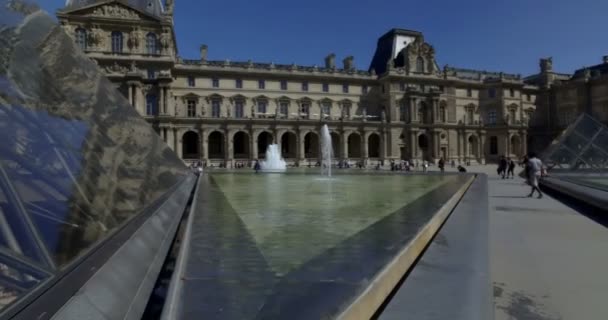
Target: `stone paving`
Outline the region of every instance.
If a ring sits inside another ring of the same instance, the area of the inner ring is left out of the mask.
[[[488,174],[490,218],[490,262],[495,308],[495,320],[549,320],[566,319],[585,320],[606,319],[608,295],[608,229],[547,194],[541,199],[527,198],[530,189],[521,178],[503,180],[496,175],[496,165],[466,167],[469,172],[479,172]],[[438,171],[437,167],[431,167],[428,171]],[[452,167],[445,171],[456,171]],[[522,169],[517,167],[516,174]]]
[[[606,301],[608,301],[608,278],[605,274],[608,269],[608,229],[548,195],[541,199],[524,197],[531,191],[522,179],[503,180],[497,177],[494,166],[471,167],[472,172],[486,172],[489,176],[490,234],[490,246],[491,268],[494,289],[495,319],[540,320],[569,319],[585,320],[606,319]]]

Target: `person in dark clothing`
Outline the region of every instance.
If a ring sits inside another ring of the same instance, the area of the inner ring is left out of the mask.
[[[255,173],[257,173],[261,170],[261,166],[259,162],[259,161],[256,160],[254,167]]]
[[[499,163],[498,172],[500,176],[501,174],[502,179],[505,179],[505,177],[507,169],[508,164],[506,159],[505,156],[501,156]]]
[[[458,171],[462,173],[466,173],[467,172],[466,168],[465,168],[461,165],[458,166]]]
[[[445,162],[443,158],[441,158],[438,163],[438,166],[442,174],[444,172],[445,164]]]
[[[508,164],[508,167],[507,178],[511,177],[511,179],[514,179],[514,170],[516,165],[514,161],[512,159],[508,158],[507,160]]]

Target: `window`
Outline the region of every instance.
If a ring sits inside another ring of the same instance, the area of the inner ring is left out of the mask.
[[[351,104],[349,103],[344,103],[342,107],[343,109],[343,116],[346,118],[350,118],[350,114],[351,114],[350,110],[351,108]]]
[[[368,90],[368,86],[367,85],[363,85],[362,88],[362,94],[367,94],[369,89]]]
[[[495,125],[497,122],[497,112],[494,110],[490,110],[488,113],[488,124]]]
[[[87,33],[85,29],[81,28],[77,28],[75,31],[75,35],[76,43],[79,48],[84,51],[87,49]]]
[[[261,89],[265,89],[265,80],[259,80],[258,83],[258,88]]]
[[[405,83],[400,83],[399,85],[400,91],[404,92],[405,90],[406,92],[406,87]]]
[[[510,109],[509,112],[509,121],[511,124],[515,123],[516,119],[516,109]]]
[[[322,117],[329,117],[331,114],[331,102],[323,102],[322,105]]]
[[[509,89],[509,91],[510,97],[514,97],[515,95],[514,89],[510,88],[512,89]]]
[[[235,83],[235,87],[238,89],[240,89],[244,86],[243,85],[242,79],[236,79]],[[219,84],[218,85],[219,87]]]
[[[325,83],[323,83],[322,86],[322,91],[325,92],[329,92],[329,84]]]
[[[399,115],[400,119],[400,121],[407,121],[407,105],[405,101],[402,101],[399,107],[400,109]]]
[[[526,99],[527,101],[531,101],[531,95],[530,94],[526,94]]]
[[[153,116],[153,115],[157,115],[158,111],[157,97],[153,94],[149,94],[147,95],[146,96],[146,115]]]
[[[423,73],[425,69],[424,68],[424,59],[422,57],[418,57],[416,60],[416,72]]]
[[[491,155],[495,155],[498,154],[498,138],[495,136],[491,136],[490,139],[490,153]]]
[[[122,53],[123,51],[123,35],[121,32],[117,31],[113,31],[111,34],[112,53]]]
[[[289,106],[288,102],[281,102],[280,104],[280,108],[279,110],[281,115],[286,116],[288,115],[288,106]]]
[[[307,91],[309,90],[309,86],[308,82],[304,81],[303,83],[302,81],[302,91]]]
[[[267,102],[265,101],[258,101],[257,104],[257,113],[265,115],[267,111]]]
[[[235,102],[235,118],[244,118],[244,102],[239,100]]]
[[[219,79],[215,78],[213,78],[212,81],[212,87],[215,88],[219,88],[220,83]]]
[[[196,115],[196,101],[192,100],[187,100],[187,116],[190,117],[195,117]]]
[[[188,86],[191,87],[195,87],[195,78],[192,76],[188,76],[187,83],[188,81]]]
[[[155,79],[156,79],[156,75],[155,70],[151,69],[148,69],[147,72],[147,78],[152,80]]]
[[[300,112],[301,116],[308,118],[309,116],[310,105],[307,103],[302,103],[300,107]]]
[[[446,107],[444,106],[440,106],[439,111],[440,121],[444,123],[446,122]]]
[[[156,34],[152,33],[148,33],[146,36],[146,53],[150,55],[155,55],[159,54],[158,42]]]
[[[288,85],[287,81],[283,80],[280,83],[280,89],[282,90],[286,90],[288,89]]]
[[[220,100],[213,100],[212,103],[212,117],[217,118],[219,118],[221,114]]]
[[[472,97],[472,89],[468,88],[467,91],[467,97]]]
[[[473,124],[474,122],[474,109],[472,108],[468,108],[467,113],[467,118],[468,124]]]
[[[343,93],[348,93],[349,91],[349,85],[347,84],[343,84],[342,89]]]
[[[496,94],[496,92],[495,88],[491,88],[488,90],[488,94],[489,98],[495,98]]]

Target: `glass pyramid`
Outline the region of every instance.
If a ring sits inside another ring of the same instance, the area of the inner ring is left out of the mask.
[[[41,286],[51,284],[129,222],[159,203],[188,174],[185,166],[103,75],[98,70],[97,66],[76,48],[72,40],[52,18],[26,2],[0,0],[0,145],[0,315],[26,295],[30,295]]]
[[[608,169],[608,127],[607,127],[586,113],[584,113],[573,123],[556,139],[552,143],[547,149],[542,156],[543,162],[551,169],[583,170],[602,171]]]

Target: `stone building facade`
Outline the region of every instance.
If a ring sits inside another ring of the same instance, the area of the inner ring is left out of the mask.
[[[540,72],[525,79],[525,83],[539,87],[537,110],[531,120],[530,125],[530,130],[533,136],[530,147],[535,150],[542,151],[564,130],[577,119],[580,114],[585,112],[604,124],[608,125],[608,56],[604,56],[601,63],[590,67],[585,67],[577,70],[572,74],[559,73],[554,71],[552,58],[540,59]]]
[[[176,37],[173,26],[173,1],[131,0],[71,0],[57,14],[59,21],[85,53],[93,59],[137,110],[153,125],[164,140],[186,161],[202,161],[209,165],[233,167],[237,162],[250,164],[252,160],[264,158],[267,145],[277,143],[288,164],[303,166],[316,163],[320,156],[320,128],[326,123],[330,130],[336,159],[372,165],[399,159],[436,161],[441,158],[458,163],[495,161],[500,155],[519,157],[526,152],[528,140],[528,123],[534,113],[538,86],[517,75],[437,66],[434,49],[420,32],[400,29],[391,30],[380,38],[369,70],[357,70],[353,57],[345,57],[339,66],[333,53],[327,56],[321,67],[252,62],[214,61],[207,58],[207,46],[201,46],[200,58],[188,60],[177,55]]]

